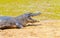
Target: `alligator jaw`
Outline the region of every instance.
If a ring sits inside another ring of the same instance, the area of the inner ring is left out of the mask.
[[[32,13],[31,16],[37,16],[41,14],[40,12],[36,13]]]

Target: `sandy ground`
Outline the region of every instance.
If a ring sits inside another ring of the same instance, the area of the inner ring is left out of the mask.
[[[36,23],[34,23],[38,25],[36,26],[31,26],[25,27],[21,29],[12,29],[0,30],[0,38],[60,38],[60,20],[44,20]]]

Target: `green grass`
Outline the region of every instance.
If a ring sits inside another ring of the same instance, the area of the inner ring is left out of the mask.
[[[38,15],[37,18],[42,20],[53,19],[60,19],[60,0],[0,0],[0,15],[9,16],[17,16],[27,12],[31,12],[35,13],[36,11],[40,11],[42,13],[39,17]]]

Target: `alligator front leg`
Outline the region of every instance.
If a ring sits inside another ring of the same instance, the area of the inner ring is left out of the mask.
[[[24,27],[22,26],[24,25],[17,25],[17,29],[18,27],[19,29]]]
[[[23,28],[24,26],[22,24],[18,23],[16,23],[16,27],[19,28]]]

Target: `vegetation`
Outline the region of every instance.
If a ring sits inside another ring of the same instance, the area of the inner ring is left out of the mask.
[[[38,11],[40,11],[42,13],[41,16],[37,16],[37,19],[45,20],[50,19],[60,19],[60,0],[0,0],[0,15],[9,16],[17,16],[27,12],[31,12],[34,13]]]

